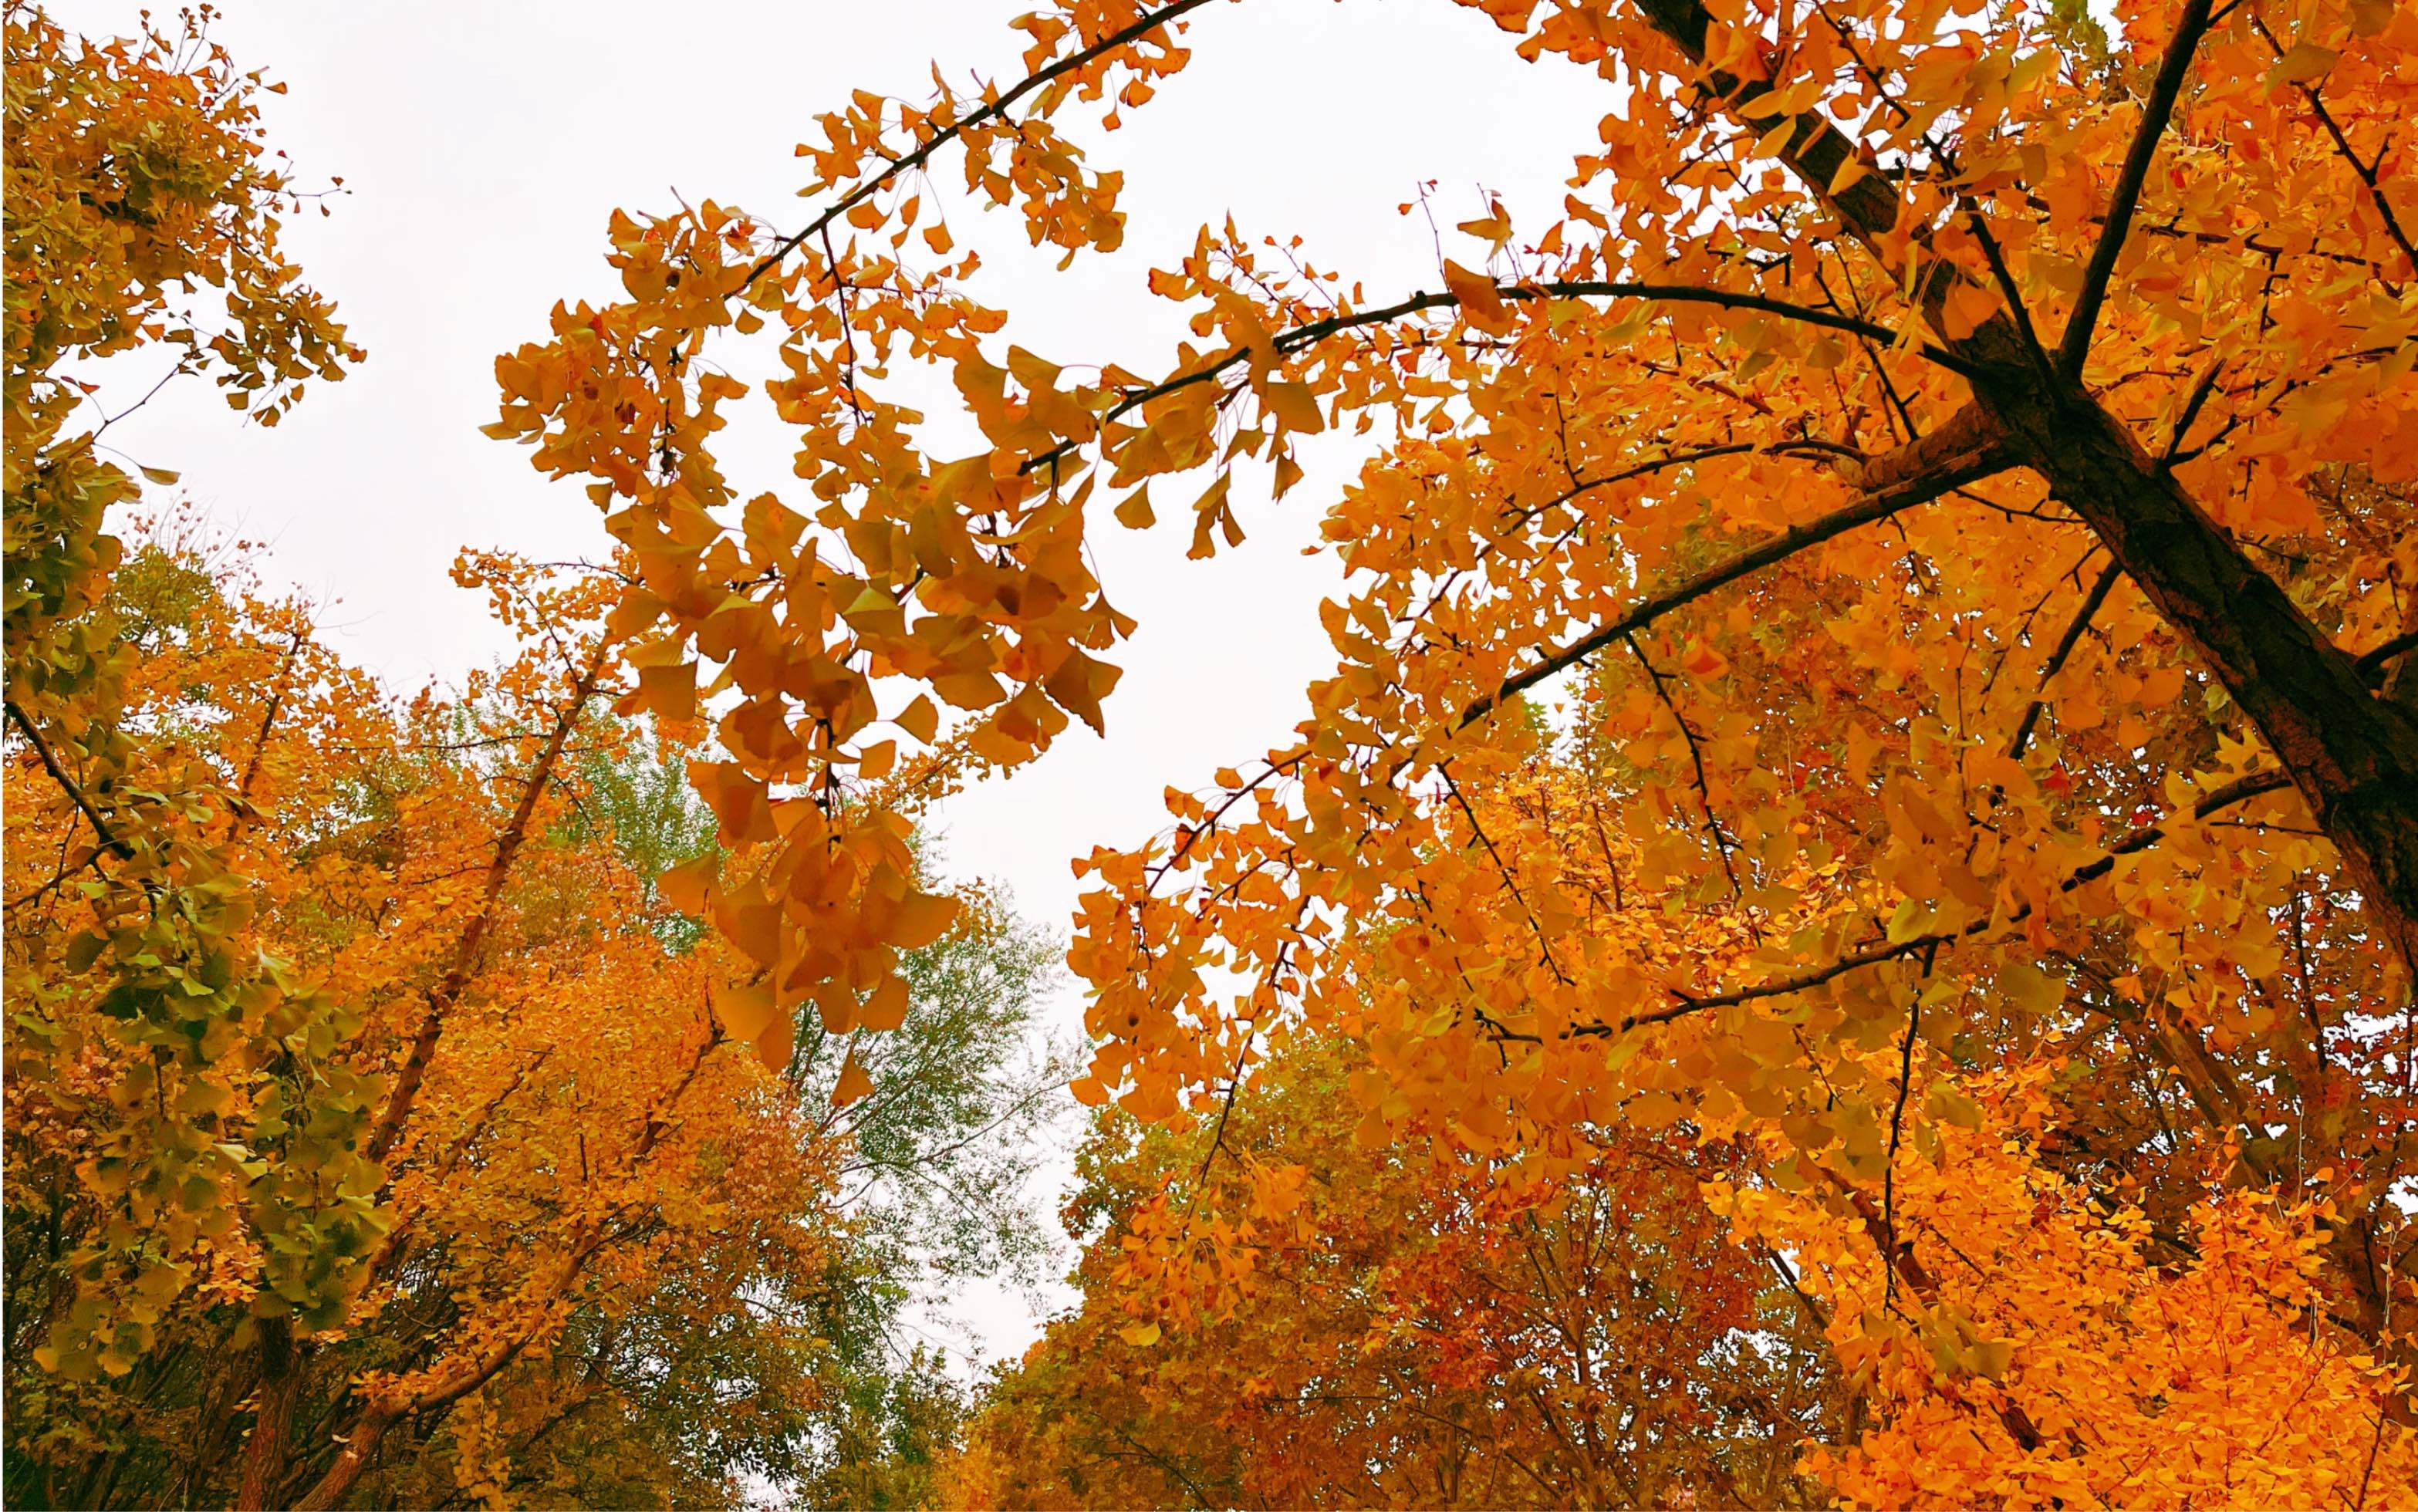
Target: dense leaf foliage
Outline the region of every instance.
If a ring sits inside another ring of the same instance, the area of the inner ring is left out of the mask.
[[[213,372],[266,420],[356,354],[274,249],[292,187],[263,165],[245,77],[199,42],[82,47],[11,11],[8,446],[10,1244],[47,1246],[10,1326],[11,1430],[45,1469],[257,1505],[465,1495],[681,1499],[741,1469],[862,1502],[2388,1505],[2418,1501],[2409,1140],[2418,1115],[2418,243],[2402,137],[2418,104],[2418,11],[2391,0],[2120,0],[2113,10],[1971,0],[1472,0],[1524,60],[1599,80],[1605,114],[1545,221],[1486,199],[1437,253],[1436,288],[1369,292],[1293,240],[1212,223],[1148,282],[1191,321],[1173,354],[1035,354],[978,295],[966,201],[1076,267],[1124,243],[1123,176],[1087,165],[1079,121],[1110,130],[1186,71],[1207,0],[1070,0],[1022,19],[1023,76],[901,101],[863,91],[819,119],[795,223],[702,198],[608,221],[616,298],[568,303],[497,365],[497,436],[598,505],[614,555],[593,574],[465,557],[526,649],[458,700],[387,701],[318,646],[304,617],[211,587],[172,553],[121,573],[101,515],[136,485],[96,457],[65,363],[150,343]],[[946,888],[915,843],[934,802],[1110,716],[1127,617],[1096,573],[1093,533],[1179,516],[1196,557],[1240,544],[1258,494],[1295,490],[1306,436],[1361,437],[1361,467],[1322,517],[1346,587],[1321,615],[1336,658],[1293,737],[1169,792],[1169,830],[1091,851],[1068,962],[1088,987],[1079,1305],[994,1388],[951,1459],[959,1404],[925,1356],[834,1382],[825,1361],[869,1360],[907,1275],[1030,1260],[994,1129],[1035,1118],[1051,1061],[1010,1049],[1043,959],[981,891]],[[796,484],[746,494],[719,452],[739,418],[788,435]],[[977,449],[947,455],[913,405],[954,391]],[[225,325],[170,316],[166,290],[223,289]]]
[[[1197,345],[1087,367],[1016,345],[941,209],[944,172],[1073,261],[1122,243],[1121,176],[1086,167],[1072,120],[1112,126],[1186,68],[1198,1],[1084,0],[1029,17],[1023,79],[904,102],[864,93],[821,119],[803,224],[786,229],[719,204],[612,222],[621,299],[556,309],[550,336],[501,359],[498,435],[589,489],[639,576],[618,608],[659,716],[711,718],[730,760],[699,775],[727,837],[766,843],[766,863],[701,878],[696,902],[792,997],[841,1017],[927,924],[849,793],[920,743],[941,772],[1033,760],[1072,717],[1098,725],[1129,628],[1083,549],[1093,529],[1150,527],[1185,474],[1194,556],[1240,542],[1251,487],[1293,488],[1301,436],[1350,428],[1373,447],[1325,524],[1351,587],[1324,614],[1339,663],[1293,740],[1170,798],[1171,832],[1092,856],[1074,950],[1096,1048],[1076,1093],[1154,1124],[1226,1126],[1269,1057],[1304,1041],[1345,1041],[1368,1140],[1436,1143],[1513,1194],[1572,1181],[1639,1127],[1733,1151],[1723,1199],[1745,1232],[1798,1254],[1859,1407],[1848,1451],[1805,1462],[1847,1498],[2248,1495],[2304,1501],[2405,1493],[2407,1040],[2418,922],[2418,679],[2412,679],[2418,251],[2393,142],[2418,91],[2418,18],[2389,4],[2122,3],[2112,37],[2081,9],[1914,0],[1489,0],[1523,58],[1599,75],[1607,111],[1548,223],[1484,205],[1429,291],[1367,292],[1294,244],[1212,224],[1150,286],[1192,311]],[[1300,1167],[1229,1162],[1214,1138],[1197,1177],[1133,1197],[1088,1304],[1126,1313],[1131,1349],[1261,1316]],[[2249,1479],[2143,1481],[2145,1460],[2210,1428],[2170,1392],[2058,1409],[2026,1395],[2084,1354],[2114,1362],[2069,1384],[2117,1393],[2142,1315],[2190,1295],[2249,1317],[2307,1318],[2303,1397],[2230,1393],[2297,1429],[2251,1441]],[[759,367],[803,488],[740,497],[715,454]],[[911,364],[945,373],[986,441],[972,456],[930,454],[898,382]],[[1962,1233],[2002,1265],[1986,1305],[1955,1294]],[[2073,1229],[2028,1270],[2007,1233],[2028,1194],[2038,1224]],[[2022,1299],[2081,1280],[2101,1312],[2040,1317]],[[1934,1217],[1921,1161],[1985,1207]],[[1891,1478],[1966,1459],[1967,1479]]]
[[[721,851],[686,780],[684,741],[647,736],[605,708],[631,680],[600,619],[619,583],[466,553],[456,580],[485,591],[524,649],[454,695],[398,698],[332,651],[305,604],[260,596],[245,542],[219,541],[177,511],[156,515],[130,556],[105,515],[141,485],[99,455],[104,413],[88,361],[120,353],[217,374],[258,422],[360,355],[276,250],[278,221],[298,203],[254,126],[259,76],[237,73],[200,28],[96,48],[15,8],[8,13],[9,236],[7,900],[7,1497],[11,1505],[737,1504],[769,1488],[875,1505],[920,1498],[962,1414],[962,1388],[909,1326],[937,1275],[1032,1267],[1041,1243],[1019,1200],[1045,1098],[1065,1073],[1028,1045],[1050,950],[995,896],[970,891],[902,967],[916,1023],[860,1058],[826,1029],[754,1010],[747,967],[664,902],[657,878]],[[849,1092],[843,1066],[890,1077],[885,1095]]]
[[[1404,1505],[1480,1507],[1798,1504],[1805,1494],[1793,1471],[1801,1438],[1823,1429],[1838,1404],[1817,1331],[1755,1253],[1733,1244],[1696,1189],[1726,1158],[1654,1136],[1614,1137],[1587,1166],[1553,1182],[1506,1191],[1472,1158],[1435,1145],[1414,1154],[1358,1139],[1345,1059],[1332,1043],[1308,1042],[1269,1065],[1218,1137],[1231,1157],[1268,1174],[1247,1307],[1193,1328],[1161,1331],[1119,1308],[1135,1257],[1126,1244],[1135,1212],[1169,1190],[1192,1191],[1214,1138],[1206,1127],[1176,1136],[1111,1113],[1086,1144],[1069,1227],[1092,1239],[1078,1273],[1086,1302],[995,1385],[948,1487],[953,1501],[981,1505]]]

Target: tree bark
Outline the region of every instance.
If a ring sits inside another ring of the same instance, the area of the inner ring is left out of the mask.
[[[278,1317],[257,1321],[259,1373],[253,1427],[245,1443],[235,1504],[239,1512],[263,1512],[278,1504],[271,1499],[284,1474],[294,1419],[304,1379],[303,1362],[288,1318]]]
[[[403,1135],[451,1008],[475,976],[481,950],[538,804],[608,661],[615,643],[602,640],[559,711],[546,741],[525,781],[514,809],[490,860],[480,902],[457,941],[448,971],[427,996],[421,1024],[397,1074],[395,1084],[373,1129],[367,1152],[371,1161],[384,1163]]]
[[[2058,377],[2047,355],[2004,305],[1968,334],[1951,339],[1943,313],[1950,294],[1968,280],[1951,260],[1934,256],[1922,269],[1915,298],[1941,344],[1972,369],[1976,401],[1997,421],[2014,450],[2086,523],[2259,731],[2334,845],[2380,939],[2418,982],[2418,712],[2401,699],[2373,692],[2347,654],[2325,636],[2075,377]],[[1888,267],[1901,206],[1900,190],[1881,175],[1859,176],[1834,194],[1829,187],[1859,149],[1819,109],[1798,114],[1782,156],[1810,191],[1840,215],[1843,226]],[[1700,0],[1640,0],[1648,22],[1684,54],[1701,65],[1711,21]],[[1733,114],[1771,90],[1769,84],[1715,69],[1705,84]],[[2112,215],[2103,236],[2124,237],[2126,221]]]
[[[2375,924],[2404,963],[2418,972],[2418,713],[2370,690],[2350,655],[2333,644],[2111,416],[2085,395],[2043,396],[2021,383],[1987,383],[1982,395],[2059,498],[2087,522],[2119,563],[2256,725],[2339,851]]]

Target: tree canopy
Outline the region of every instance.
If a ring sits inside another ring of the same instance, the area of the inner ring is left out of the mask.
[[[917,849],[931,806],[1114,717],[1125,613],[1089,542],[1173,515],[1195,557],[1235,547],[1321,432],[1360,437],[1359,468],[1321,516],[1346,586],[1321,612],[1335,661],[1290,739],[1169,775],[1167,828],[1090,850],[1067,961],[1085,992],[1077,1304],[956,1428],[922,1364],[850,1397],[917,1443],[904,1469],[852,1418],[827,1496],[992,1504],[2404,1504],[2418,1497],[2409,1141],[2418,1111],[2418,245],[2405,136],[2418,107],[2418,12],[2390,0],[1473,0],[1523,59],[1599,80],[1604,111],[1547,223],[1486,202],[1438,246],[1434,287],[1369,290],[1290,236],[1214,218],[1147,279],[1190,320],[1174,352],[1034,352],[979,294],[977,225],[1060,252],[1072,277],[1124,243],[1123,175],[1090,167],[1082,143],[1187,78],[1207,0],[1071,0],[1021,18],[1022,74],[904,99],[859,91],[801,145],[805,208],[775,217],[700,196],[609,219],[616,298],[565,302],[497,367],[497,436],[598,506],[610,568],[578,575],[466,556],[528,650],[458,702],[360,695],[290,612],[190,589],[228,630],[135,607],[101,516],[137,485],[94,453],[63,363],[136,342],[175,343],[265,420],[359,356],[275,247],[291,184],[264,166],[242,74],[207,48],[77,46],[11,12],[8,442],[11,1052],[10,1148],[45,1151],[56,1198],[11,1171],[10,1232],[53,1234],[48,1335],[11,1394],[163,1379],[199,1298],[250,1372],[197,1409],[242,1449],[241,1504],[409,1499],[406,1425],[450,1424],[457,1485],[492,1500],[539,1463],[525,1436],[575,1397],[573,1339],[708,1389],[751,1359],[767,1244],[787,1284],[921,1237],[944,1266],[1013,1259],[1016,1168],[962,1164],[992,1121],[1040,1106],[996,1071],[1042,963],[983,892],[951,886]],[[721,452],[740,419],[787,436],[796,483],[743,495]],[[161,288],[225,288],[224,328],[172,321]],[[949,455],[926,409],[937,386],[982,439]],[[1401,110],[1475,109],[1442,78],[1403,82]],[[726,1457],[654,1419],[660,1462]],[[854,1179],[887,1216],[835,1214]],[[445,1306],[387,1338],[421,1288]],[[712,832],[664,778],[679,759]]]

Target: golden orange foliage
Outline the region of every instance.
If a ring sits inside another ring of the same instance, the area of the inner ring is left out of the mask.
[[[1102,1168],[1114,1250],[1094,1245],[1084,1306],[1010,1383],[961,1485],[1042,1498],[1033,1467],[1091,1465],[1128,1388],[1217,1488],[1120,1461],[1117,1496],[1313,1498],[1308,1473],[1257,1455],[1298,1425],[1336,1468],[1360,1451],[1368,1495],[1526,1496],[1414,1410],[1457,1391],[1495,1443],[1544,1430],[1442,1367],[1448,1312],[1270,1298],[1310,1256],[1342,1273],[1414,1265],[1428,1234],[1362,1254],[1397,1214],[1476,1215],[1449,1273],[1475,1278],[1577,1197],[1674,1212],[1694,1177],[1629,1180],[1641,1150],[1683,1152],[1792,1303],[1819,1317],[1844,1397],[1762,1423],[1817,1440],[1800,1462],[1830,1493],[1868,1501],[2410,1500],[2413,1272],[2403,1164],[2418,1100],[2418,221],[2397,133],[2418,113],[2418,13],[2391,0],[2120,0],[2112,32],[2080,7],[1960,0],[1483,0],[1508,47],[1602,80],[1599,135],[1550,221],[1521,225],[1490,200],[1439,257],[1438,290],[1380,293],[1292,245],[1205,225],[1149,285],[1191,313],[1170,359],[1077,366],[1005,341],[941,213],[942,179],[1069,263],[1120,246],[1122,176],[1088,167],[1071,122],[1112,127],[1189,61],[1206,0],[1076,0],[1027,17],[1022,78],[910,101],[858,93],[801,148],[813,209],[793,228],[712,201],[608,227],[620,293],[498,359],[498,436],[603,512],[623,575],[541,616],[596,631],[496,690],[521,721],[488,818],[447,852],[485,878],[397,975],[303,991],[287,970],[219,944],[255,925],[223,883],[250,805],[147,798],[228,789],[174,734],[138,782],[60,709],[16,689],[79,686],[101,641],[44,651],[108,555],[96,524],[122,479],[68,500],[58,352],[11,304],[10,717],[59,793],[94,943],[28,960],[11,985],[57,1003],[38,1031],[59,1066],[115,1057],[101,1200],[55,1362],[130,1368],[161,1306],[242,1228],[304,1334],[378,1305],[381,1259],[408,1232],[413,1178],[376,1202],[398,1151],[427,1170],[456,1016],[511,998],[475,962],[576,709],[626,667],[625,710],[708,750],[690,767],[723,848],[662,879],[680,911],[711,919],[727,964],[709,1022],[782,1061],[799,1013],[825,1034],[896,1030],[910,954],[942,937],[955,909],[908,844],[935,795],[1035,759],[1077,718],[1098,728],[1118,679],[1115,609],[1086,552],[1101,518],[1186,514],[1195,557],[1242,541],[1248,494],[1294,488],[1303,437],[1369,437],[1324,534],[1348,589],[1323,609],[1337,670],[1278,748],[1171,794],[1169,832],[1079,863],[1087,879],[1071,958],[1095,1043],[1075,1094],[1160,1130],[1128,1173]],[[501,1267],[472,1287],[460,1332],[416,1369],[365,1377],[354,1445],[416,1413],[466,1399],[532,1338],[582,1266]],[[1367,1386],[1373,1424],[1187,1410],[1279,1359],[1278,1318]],[[1247,1155],[1229,1140],[1293,1059],[1339,1069],[1350,1113],[1324,1109],[1313,1158]],[[1676,1481],[1632,1450],[1532,1483],[1581,1499],[1729,1493],[1717,1425],[1676,1449]],[[547,1219],[593,1243],[675,1153],[663,1095],[627,1087],[618,1164],[595,1201]],[[800,487],[742,498],[718,435],[743,405],[787,426]],[[971,456],[928,453],[911,367],[944,375],[985,442]],[[274,1146],[268,1174],[199,1136],[219,1088]],[[131,927],[149,887],[197,896],[198,942]],[[1706,1296],[1682,1317],[1725,1337],[1773,1299]],[[1319,1201],[1346,1157],[1318,1142],[1349,1123],[1366,1203]],[[326,1505],[359,1482],[350,1444],[305,1494]],[[253,180],[207,178],[193,198],[239,218]],[[113,761],[112,808],[58,760]],[[108,194],[53,195],[66,239]],[[843,1103],[879,1084],[854,1049],[834,1084]],[[342,340],[311,305],[299,348],[331,354]],[[1561,1281],[1497,1285],[1507,1317]],[[264,1380],[277,1381],[281,1329],[261,1330]]]
[[[23,7],[9,10],[7,900],[8,1494],[11,1504],[328,1506],[520,1499],[739,1504],[750,1474],[796,1489],[831,1470],[834,1443],[895,1430],[900,1452],[856,1479],[923,1474],[900,1458],[945,1431],[956,1400],[929,1356],[883,1360],[914,1262],[977,1268],[1017,1245],[1013,1155],[955,1159],[975,1127],[1008,1146],[1031,1122],[994,1055],[1022,1021],[1039,963],[996,903],[978,893],[926,900],[911,977],[927,1031],[881,1053],[773,1009],[758,970],[673,909],[661,875],[716,848],[678,778],[683,741],[650,742],[603,707],[644,682],[604,621],[620,579],[466,553],[455,580],[484,590],[522,650],[455,695],[398,699],[329,649],[306,604],[259,597],[246,544],[213,542],[171,512],[131,555],[103,526],[139,485],[98,452],[110,420],[82,363],[134,351],[217,375],[254,420],[273,422],[304,381],[360,357],[276,246],[300,194],[269,160],[254,116],[261,76],[238,73],[191,14],[183,33],[94,46]],[[868,1192],[866,1162],[941,1184],[972,1214],[935,1245],[896,1231],[913,1212]],[[920,1077],[922,1101],[904,1109],[853,1092],[873,1065]],[[884,860],[921,878],[903,824],[882,830]],[[227,319],[213,331],[179,310],[214,293]]]
[[[11,1326],[50,1332],[35,1357],[57,1378],[11,1386],[22,1430],[56,1471],[118,1464],[163,1424],[127,1415],[126,1389],[198,1373],[209,1386],[186,1396],[170,1482],[266,1504],[333,1504],[368,1471],[398,1472],[379,1443],[398,1423],[433,1422],[558,1338],[578,1311],[627,1317],[677,1287],[700,1323],[834,1267],[846,1235],[829,1204],[843,1143],[728,1042],[708,1001],[730,968],[718,949],[667,953],[656,931],[666,913],[601,831],[576,845],[557,837],[584,787],[562,757],[572,737],[615,739],[583,712],[597,679],[592,649],[568,665],[548,639],[455,705],[426,698],[404,709],[335,661],[293,605],[230,606],[198,566],[153,548],[124,570],[139,650],[110,720],[134,761],[108,789],[150,785],[174,797],[176,824],[154,828],[155,845],[213,857],[217,892],[241,918],[215,948],[251,952],[270,988],[344,1011],[281,1017],[278,1000],[205,1029],[218,1053],[188,1070],[123,1031],[125,993],[91,944],[118,874],[75,880],[86,821],[32,761],[8,769],[11,982],[40,984],[18,1016],[8,1094],[13,1200],[50,1211],[50,1270],[28,1248]],[[198,1145],[208,1172],[163,1191],[127,1154],[164,1127]],[[548,593],[512,563],[474,564],[502,593],[526,594],[572,646],[577,594]],[[332,1422],[304,1436],[293,1417],[306,1395]],[[243,1488],[222,1479],[243,1448]],[[139,1271],[101,1268],[130,1251]]]
[[[1828,1222],[1867,1237],[1894,1224],[1906,1146],[1960,1111],[1958,1078],[2068,1057],[2039,1157],[2172,1228],[2217,1179],[2266,1190],[2316,1236],[2319,1319],[2391,1370],[2339,1376],[2334,1413],[2272,1455],[2338,1467],[2344,1444],[2402,1442],[2410,993],[2418,922],[2418,543],[2407,484],[2418,472],[2418,249],[2393,142],[2418,92],[2418,15],[2385,3],[2127,2],[2112,35],[2079,8],[1891,0],[1488,0],[1522,57],[1601,77],[1607,110],[1556,217],[1523,227],[1490,202],[1428,292],[1370,295],[1293,247],[1213,225],[1150,285],[1190,310],[1196,337],[1162,366],[1076,366],[1015,346],[964,283],[979,259],[932,217],[941,160],[1068,259],[1121,242],[1120,176],[1088,169],[1067,122],[1088,105],[1110,126],[1184,66],[1198,1],[1083,0],[1030,17],[1023,79],[907,102],[860,92],[808,145],[810,216],[785,230],[722,205],[612,222],[623,298],[556,310],[551,336],[502,359],[499,435],[588,488],[641,573],[617,613],[661,667],[640,699],[681,718],[709,701],[729,760],[706,784],[727,836],[766,841],[769,863],[721,879],[718,915],[788,998],[865,987],[913,910],[880,869],[823,863],[880,821],[839,802],[845,772],[886,770],[901,741],[958,742],[1001,768],[1034,758],[1071,715],[1097,725],[1127,629],[1081,550],[1102,514],[1146,528],[1172,475],[1193,473],[1192,553],[1239,542],[1247,489],[1293,487],[1299,437],[1348,427],[1374,448],[1325,521],[1350,591],[1324,610],[1339,663],[1293,740],[1171,800],[1171,833],[1092,856],[1073,954],[1097,1048],[1077,1095],[1157,1123],[1227,1114],[1277,1044],[1336,1035],[1364,1048],[1355,1089],[1373,1139],[1423,1131],[1524,1183],[1567,1178],[1622,1119],[1752,1143],[1774,1189],[1831,1170]],[[1283,1177],[1255,1169],[1215,1193],[1134,1213],[1141,1334],[1225,1315],[1269,1240]],[[735,496],[716,463],[715,434],[753,391],[728,374],[752,341],[781,367],[760,396],[795,438],[798,496]],[[932,455],[889,382],[908,363],[946,373],[987,441],[972,456]]]
[[[1219,1135],[1229,1159],[1293,1177],[1254,1249],[1246,1300],[1163,1330],[1126,1312],[1131,1273],[1149,1244],[1134,1220],[1146,1208],[1194,1199],[1214,1138],[1206,1127],[1173,1136],[1111,1114],[1084,1146],[1068,1229],[1090,1241],[1077,1274],[1085,1299],[993,1387],[945,1488],[951,1504],[988,1507],[1193,1505],[1385,1505],[1512,1507],[1801,1504],[1809,1489],[1793,1473],[1799,1441],[1836,1412],[1819,1337],[1757,1257],[1730,1241],[1695,1189],[1723,1156],[1643,1135],[1613,1138],[1594,1161],[1558,1181],[1506,1190],[1481,1162],[1440,1145],[1411,1153],[1357,1140],[1346,1057],[1333,1042],[1308,1041],[1270,1063]]]
[[[2053,1111],[2038,1092],[1994,1077],[1975,1100],[1979,1127],[1944,1124],[1930,1157],[1907,1161],[1895,1186],[1895,1225],[1868,1206],[1847,1224],[1815,1199],[1716,1183],[1709,1198],[1755,1242],[1793,1258],[1850,1385],[1865,1394],[1879,1426],[1839,1448],[1814,1448],[1806,1466],[1847,1505],[2409,1505],[2418,1475],[2418,1442],[2393,1421],[2394,1372],[2321,1319],[2319,1213],[2278,1210],[2268,1192],[2210,1190],[2173,1229],[2034,1161],[2028,1147]]]

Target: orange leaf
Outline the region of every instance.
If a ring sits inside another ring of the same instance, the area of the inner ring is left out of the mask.
[[[1507,334],[1512,328],[1512,317],[1494,282],[1485,275],[1472,271],[1450,260],[1446,260],[1443,271],[1447,289],[1462,310],[1470,324],[1491,334]]]
[[[895,1031],[902,1027],[910,1003],[910,988],[904,978],[895,974],[886,977],[860,1010],[858,1019],[858,1028],[878,1031]]]
[[[845,1062],[833,1091],[831,1101],[834,1107],[847,1107],[874,1091],[874,1084],[869,1075],[863,1067],[851,1049]]]

